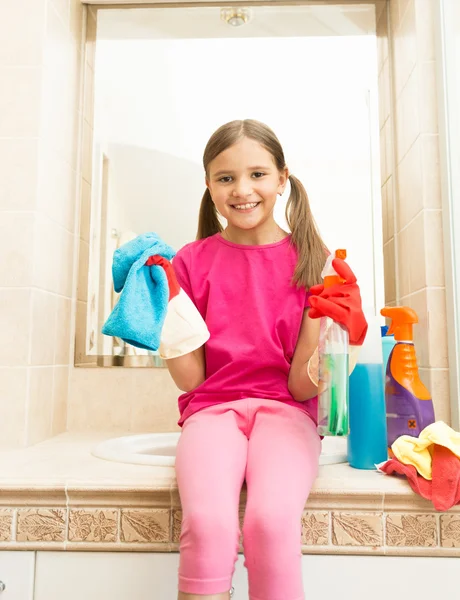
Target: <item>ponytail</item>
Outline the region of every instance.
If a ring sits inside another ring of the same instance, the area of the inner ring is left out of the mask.
[[[209,237],[217,233],[221,233],[223,229],[218,217],[218,215],[210,193],[207,187],[202,199],[200,207],[199,216],[197,236],[197,240]]]
[[[321,282],[321,272],[324,266],[327,250],[318,230],[311,211],[307,193],[301,182],[291,174],[289,180],[291,187],[291,191],[286,208],[286,219],[291,232],[291,240],[298,253],[298,260],[293,278],[293,283],[308,288]]]

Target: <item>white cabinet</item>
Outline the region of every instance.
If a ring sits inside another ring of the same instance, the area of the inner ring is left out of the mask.
[[[177,600],[177,573],[179,558],[177,553],[137,553],[37,552],[34,600],[155,600]],[[458,574],[460,570],[460,558],[355,556],[310,555],[301,557],[306,600],[317,597],[323,600],[381,600],[409,598],[420,600],[431,600],[438,597],[442,582],[442,597],[450,599],[458,599]],[[242,556],[239,557],[233,582],[235,589],[233,600],[248,600],[247,579]],[[4,598],[18,600],[29,596],[13,596]],[[0,600],[4,600],[1,593]]]
[[[35,552],[31,551],[0,551],[0,581],[4,583],[5,588],[0,593],[0,600],[33,600],[34,575],[35,561]]]

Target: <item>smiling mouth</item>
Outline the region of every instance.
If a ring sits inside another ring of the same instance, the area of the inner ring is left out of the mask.
[[[240,212],[245,212],[253,209],[257,207],[260,203],[261,202],[254,202],[250,203],[234,205],[231,205],[233,209],[234,209]]]

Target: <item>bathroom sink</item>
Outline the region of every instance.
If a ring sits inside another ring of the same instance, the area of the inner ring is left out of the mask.
[[[92,451],[92,455],[98,458],[115,462],[154,466],[174,466],[175,462],[176,446],[181,433],[155,433],[153,434],[141,434],[108,439],[97,445]],[[325,437],[322,443],[322,452],[320,458],[320,465],[335,464],[347,462],[347,439],[340,437]]]

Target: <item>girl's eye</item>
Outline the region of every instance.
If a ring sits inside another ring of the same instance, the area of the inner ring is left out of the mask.
[[[231,180],[231,176],[225,176],[221,178],[218,181],[222,183],[227,183]]]
[[[255,172],[254,174],[253,172],[253,176],[256,178],[259,178],[265,175],[263,174],[265,173],[259,172]]]

